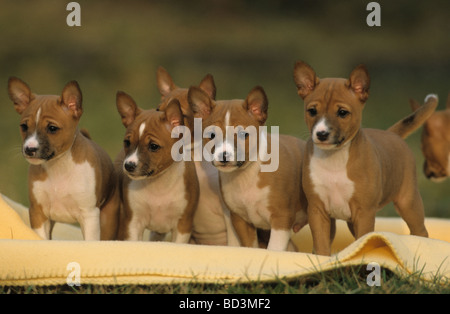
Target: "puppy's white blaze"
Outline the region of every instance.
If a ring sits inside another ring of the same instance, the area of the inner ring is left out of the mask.
[[[225,116],[225,127],[229,126],[230,124],[230,111],[228,110]]]
[[[290,230],[275,229],[271,229],[270,237],[267,249],[269,250],[278,251],[286,251],[288,246],[291,235]]]
[[[234,160],[234,146],[232,141],[230,144],[230,142],[226,140],[221,143],[215,148],[214,156],[214,160],[219,161],[223,161],[223,153],[226,152],[227,152],[229,157],[228,156],[227,160],[230,161]]]
[[[143,134],[144,131],[146,126],[145,122],[141,123],[141,124],[139,128],[139,140]]]
[[[312,132],[314,136],[317,132],[323,132],[321,131],[329,132],[329,129],[327,125],[326,120],[325,118],[321,118],[316,124],[313,128]]]
[[[36,126],[39,122],[41,112],[41,108],[39,108],[36,115]]]
[[[234,139],[234,127],[232,126],[227,125],[226,128],[226,132],[225,136],[224,141],[220,142],[219,140],[219,144],[215,147],[214,157],[214,160],[219,161],[223,161],[223,154],[225,151],[228,155],[227,161],[232,161],[236,158],[234,158],[235,154]],[[225,118],[225,123],[229,122],[229,116],[230,112],[228,111]]]
[[[136,150],[124,160],[124,163],[131,162],[133,162],[137,164],[139,160],[138,155],[138,148],[136,148]]]
[[[24,143],[23,147],[26,148],[26,147],[31,148],[38,148],[39,144],[37,137],[37,132],[34,132]]]

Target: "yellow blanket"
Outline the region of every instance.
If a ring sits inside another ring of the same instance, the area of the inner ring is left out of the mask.
[[[377,218],[376,231],[354,242],[344,223],[338,223],[336,239],[333,245],[335,255],[329,257],[310,254],[312,245],[310,230],[306,228],[292,238],[301,252],[273,252],[261,249],[191,245],[184,245],[162,242],[81,241],[81,231],[76,227],[62,224],[56,225],[53,234],[56,240],[43,241],[29,228],[27,208],[4,197],[0,197],[0,285],[46,285],[79,284],[150,284],[192,282],[217,283],[246,282],[254,280],[265,281],[280,278],[289,279],[335,268],[353,265],[366,264],[374,262],[399,274],[417,274],[422,280],[434,282],[436,278],[444,282],[450,279],[450,221],[445,219],[427,219],[426,223],[431,238],[424,238],[407,235],[409,230],[400,218]]]

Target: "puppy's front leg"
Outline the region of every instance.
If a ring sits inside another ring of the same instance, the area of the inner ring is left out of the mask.
[[[271,228],[270,238],[267,249],[269,250],[278,251],[286,251],[288,246],[291,234],[290,235],[290,230],[277,229]]]
[[[84,210],[82,214],[81,218],[79,222],[83,236],[86,241],[100,241],[100,209],[96,207],[89,210]]]
[[[313,249],[315,254],[322,255],[331,255],[331,219],[327,213],[323,210],[321,208],[313,207],[312,208],[311,203],[308,207],[308,219],[310,227],[312,233],[313,243]]]
[[[172,232],[172,242],[177,243],[189,243],[189,241],[191,237],[191,232],[183,233],[178,230],[176,229],[178,228],[174,228],[174,229]]]
[[[238,215],[231,211],[230,214],[231,221],[235,230],[238,235],[241,245],[245,247],[249,247],[258,248],[258,241],[256,228],[252,225],[248,223]]]
[[[366,234],[374,231],[375,225],[375,215],[377,211],[373,209],[369,210],[365,210],[359,209],[361,210],[354,210],[354,217],[352,217],[352,222],[354,235],[355,239],[359,239],[361,237]]]
[[[40,206],[32,202],[29,209],[30,223],[31,227],[42,239],[47,240],[51,240],[51,234],[54,223],[43,213],[41,206]]]

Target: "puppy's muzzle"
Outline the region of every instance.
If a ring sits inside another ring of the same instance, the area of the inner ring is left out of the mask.
[[[324,142],[328,140],[330,133],[326,131],[318,131],[317,133],[316,131],[316,136],[319,141]]]
[[[36,157],[38,149],[39,148],[35,147],[26,146],[24,149],[24,153],[26,157],[30,157],[32,158]]]
[[[136,170],[137,166],[138,165],[134,162],[130,161],[124,163],[124,167],[127,172],[132,173]]]

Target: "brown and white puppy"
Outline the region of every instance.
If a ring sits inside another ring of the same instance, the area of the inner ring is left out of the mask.
[[[202,115],[204,134],[208,139],[205,148],[212,143],[211,154],[212,163],[219,171],[221,192],[224,200],[231,213],[231,219],[242,245],[248,247],[258,247],[257,228],[271,231],[270,237],[267,248],[271,250],[286,250],[290,241],[292,227],[298,230],[307,223],[305,198],[301,188],[301,169],[302,159],[305,142],[291,136],[281,135],[277,138],[260,132],[260,128],[264,125],[267,118],[268,101],[264,90],[260,87],[253,88],[245,100],[213,101],[200,88],[190,87],[188,99],[194,112]],[[268,171],[260,171],[266,166],[273,162],[264,157],[266,153],[274,156],[278,155],[278,167]],[[234,129],[232,134],[226,132],[230,127]],[[252,159],[252,152],[257,154]]]
[[[203,159],[194,161],[195,167],[199,183],[200,193],[198,204],[194,217],[194,224],[191,241],[198,244],[239,246],[239,241],[231,223],[230,213],[223,200],[220,193],[218,170],[209,162]],[[201,114],[195,114],[192,110],[187,100],[188,89],[179,87],[174,82],[172,78],[164,68],[159,67],[157,73],[157,83],[158,89],[161,95],[161,102],[158,108],[163,111],[172,99],[177,99],[180,103],[184,118],[184,125],[188,126],[191,132],[192,148],[196,147],[201,152],[203,142],[194,143],[194,132],[202,132],[201,128],[198,130],[194,130],[194,118],[201,118]],[[216,96],[216,87],[212,75],[208,74],[203,78],[198,87],[205,92],[207,96],[214,100]]]
[[[450,176],[450,94],[449,94],[445,109],[437,111],[425,122],[421,137],[421,149],[425,159],[423,167],[423,172],[427,178],[435,182],[441,182]],[[410,100],[411,108],[416,111],[420,106],[418,102],[414,100]]]
[[[428,236],[424,223],[424,210],[422,200],[417,185],[415,162],[413,154],[402,137],[405,137],[420,126],[432,113],[436,108],[437,100],[431,97],[427,105],[396,124],[387,131],[361,128],[362,112],[368,96],[370,81],[367,69],[361,65],[355,68],[351,73],[349,79],[339,78],[329,78],[319,79],[312,68],[304,62],[297,62],[294,71],[294,79],[299,95],[304,101],[306,123],[311,133],[311,137],[307,144],[303,168],[303,186],[308,202],[308,211],[309,223],[312,233],[315,254],[330,255],[335,228],[335,219],[346,220],[352,234],[357,238],[374,230],[376,212],[388,203],[393,202],[398,212],[406,222],[412,235]]]
[[[194,215],[198,200],[199,190],[194,163],[182,161],[176,162],[172,159],[171,149],[176,140],[171,137],[172,128],[183,125],[183,116],[178,99],[173,99],[164,110],[143,110],[139,108],[131,97],[123,92],[117,92],[117,108],[122,118],[122,122],[127,129],[124,140],[124,152],[122,161],[123,169],[120,180],[121,185],[122,205],[119,232],[119,240],[142,240],[145,228],[152,231],[150,240],[163,240],[166,233],[172,232],[172,241],[178,243],[188,243],[191,236]]]
[[[30,164],[28,179],[30,206],[29,210],[31,226],[43,239],[51,239],[52,228],[55,222],[79,223],[85,240],[114,240],[117,232],[119,206],[119,196],[113,164],[107,153],[82,132],[78,128],[78,123],[83,112],[81,91],[76,81],[69,82],[64,88],[61,95],[39,95],[32,93],[28,85],[19,79],[11,77],[8,83],[9,96],[14,103],[15,110],[21,115],[20,127],[23,140],[23,155]]]

